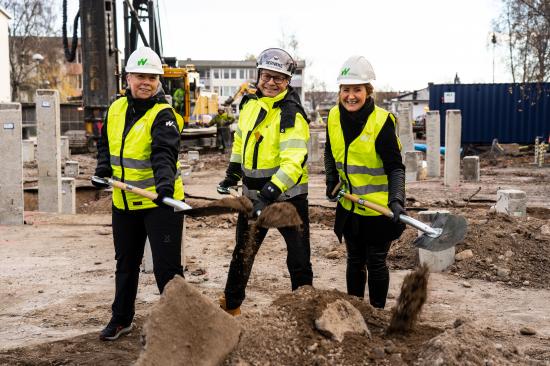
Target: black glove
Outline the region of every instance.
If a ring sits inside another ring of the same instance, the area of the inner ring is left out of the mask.
[[[167,192],[158,192],[157,194],[157,198],[152,201],[158,206],[161,207],[170,207],[165,204],[164,205],[163,199],[166,197],[171,198],[172,196],[172,194],[168,194]]]
[[[326,183],[326,195],[329,200],[333,200],[337,198],[339,191],[337,190],[333,195],[333,192],[338,184],[340,182],[337,180],[327,180]]]
[[[91,179],[91,182],[93,186],[99,189],[109,188],[110,186],[109,184],[101,181],[97,181],[93,179]]]
[[[252,217],[255,218],[259,216],[264,209],[266,207],[272,202],[259,195],[258,198],[253,201],[253,208]]]
[[[102,178],[111,177],[112,175],[112,169],[98,166],[95,171],[94,176],[96,176]],[[109,188],[109,184],[93,180],[91,180],[91,182],[95,187],[100,189]]]
[[[389,203],[389,207],[393,214],[392,222],[397,223],[399,223],[399,215],[403,214],[407,214],[404,208],[400,202],[398,201],[393,201]]]
[[[254,200],[253,207],[253,217],[257,217],[265,207],[274,202],[279,196],[282,192],[276,185],[271,182],[269,182],[264,185],[259,193],[258,198]]]
[[[229,194],[229,188],[237,185],[238,183],[239,182],[229,177],[227,177],[219,183],[217,187],[217,192],[220,194]]]

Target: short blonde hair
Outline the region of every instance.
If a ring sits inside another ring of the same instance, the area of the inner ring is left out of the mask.
[[[368,83],[364,84],[358,84],[360,85],[364,85],[366,89],[367,97],[375,97],[373,96],[374,92],[374,88],[372,84],[371,83]],[[340,98],[340,92],[342,85],[340,85],[338,93],[338,102]]]

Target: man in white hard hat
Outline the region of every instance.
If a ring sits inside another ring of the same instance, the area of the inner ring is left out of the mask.
[[[165,196],[179,200],[184,199],[183,184],[180,174],[178,157],[183,120],[166,101],[159,79],[163,72],[161,60],[153,50],[144,46],[131,53],[126,66],[128,88],[124,96],[115,101],[109,108],[98,146],[98,158],[95,176],[109,177],[158,194],[158,199],[151,200],[131,192],[113,188],[112,226],[116,261],[115,284],[116,288],[111,320],[100,334],[100,339],[106,341],[116,340],[120,335],[130,332],[135,311],[134,306],[138,285],[139,270],[143,255],[145,242],[149,238],[153,259],[156,282],[161,294],[166,283],[176,275],[184,276],[181,261],[181,247],[183,223],[183,216],[161,202]]]
[[[401,144],[396,134],[396,118],[390,113],[374,104],[372,81],[376,78],[373,69],[366,58],[359,56],[351,56],[341,68],[337,80],[339,87],[339,103],[330,110],[328,118],[325,151],[326,193],[331,200],[337,198],[335,190],[340,181],[346,192],[390,209],[395,216],[392,220],[373,210],[357,204],[343,197],[338,200],[334,229],[340,241],[344,237],[347,250],[347,261],[346,278],[348,294],[363,298],[368,275],[368,293],[371,306],[384,309],[389,283],[389,271],[385,261],[392,241],[399,238],[405,227],[398,219],[399,215],[405,212],[405,170],[400,153]]]
[[[231,156],[225,179],[218,186],[218,193],[226,194],[231,186],[235,186],[239,180],[243,180],[243,194],[254,202],[253,217],[257,216],[266,206],[276,201],[285,201],[294,205],[303,222],[302,230],[292,227],[278,229],[287,243],[287,266],[289,271],[292,291],[301,286],[312,284],[312,272],[310,258],[308,203],[307,143],[309,139],[309,127],[307,118],[298,95],[289,84],[297,64],[286,51],[278,48],[270,48],[263,51],[257,59],[258,81],[258,89],[255,95],[248,94],[244,96],[239,107],[240,111],[238,126],[235,133]],[[255,256],[268,230],[258,227],[254,248],[247,248],[247,238],[249,231],[249,216],[240,213],[237,224],[236,244],[233,254],[223,297],[220,300],[220,306],[232,315],[238,315],[245,296],[245,290]]]

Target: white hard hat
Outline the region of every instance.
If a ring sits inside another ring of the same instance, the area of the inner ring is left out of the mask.
[[[162,66],[162,63],[159,56],[152,49],[148,47],[142,47],[137,49],[129,56],[125,69],[126,73],[133,73],[152,74],[163,75],[164,73]]]
[[[366,84],[376,79],[375,74],[371,64],[365,57],[361,56],[352,56],[344,63],[337,78],[337,85],[349,85]]]
[[[285,74],[291,77],[295,71],[297,66],[296,63],[290,55],[290,54],[283,50],[279,48],[270,48],[265,50],[258,56],[256,66],[257,64],[257,69],[265,69]]]

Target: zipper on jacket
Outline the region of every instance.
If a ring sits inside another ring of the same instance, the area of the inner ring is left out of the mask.
[[[121,174],[121,182],[124,182],[125,176],[123,153],[125,144],[125,140],[128,134],[137,120],[138,119],[134,120],[131,127],[127,129],[126,130],[126,125],[124,129],[121,143],[121,147],[119,155],[120,156]],[[129,210],[128,202],[127,199],[126,194],[124,190],[121,190],[122,197],[124,204],[125,210]],[[132,107],[132,109],[135,114],[135,111]]]
[[[243,152],[242,157],[242,164],[243,168],[245,166],[246,156],[246,152],[247,144],[251,135],[252,135],[253,130],[264,120],[267,114],[267,112],[262,108],[261,108],[257,118],[254,125],[252,129],[248,131],[244,144]]]
[[[260,136],[256,142],[254,147],[253,158],[252,169],[255,170],[257,169],[258,157],[259,147],[264,137],[265,136],[261,135]]]
[[[344,173],[347,181],[346,184],[348,185],[350,194],[353,194],[352,188],[351,181],[348,175],[347,169],[348,155],[349,145],[348,145],[344,143],[345,147],[344,156]],[[351,202],[352,206],[351,207],[351,212],[353,212],[355,208],[355,204],[352,200]]]

